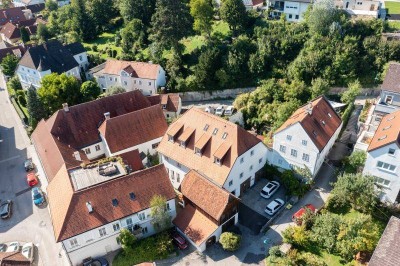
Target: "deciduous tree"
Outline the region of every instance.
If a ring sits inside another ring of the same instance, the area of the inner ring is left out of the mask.
[[[2,72],[7,76],[13,76],[14,74],[19,61],[19,60],[16,56],[12,54],[9,54],[5,56],[1,62],[0,67],[1,65]]]
[[[171,227],[171,217],[168,212],[166,198],[160,195],[154,195],[151,200],[150,203],[150,207],[151,209],[150,214],[152,218],[151,222],[156,230],[160,232],[165,230]]]
[[[27,94],[27,108],[29,115],[29,122],[30,126],[34,129],[39,121],[44,118],[46,118],[46,113],[43,107],[43,104],[37,94],[36,89],[32,86],[28,89]]]
[[[106,91],[105,96],[109,96],[117,94],[126,92],[126,91],[123,87],[119,86],[113,86],[109,87]]]
[[[87,81],[82,84],[80,89],[81,97],[82,97],[81,100],[83,102],[94,100],[100,95],[100,88],[98,84],[96,82],[92,81]]]
[[[126,24],[134,19],[138,19],[141,20],[143,24],[147,26],[150,24],[151,18],[154,12],[155,12],[155,8],[156,0],[119,0],[118,5],[119,10]]]
[[[246,8],[245,7],[242,0],[223,0],[220,8],[220,12],[221,18],[229,24],[229,28],[232,30],[234,35],[237,35],[238,32],[244,28],[247,20]]]
[[[210,0],[191,0],[190,3],[190,13],[194,19],[194,23],[193,26],[194,30],[202,34],[207,34],[205,35],[210,36],[212,28],[213,10],[213,8]]]
[[[356,96],[360,94],[361,90],[361,85],[359,81],[357,80],[348,84],[348,88],[341,96],[341,101],[344,103],[349,104],[354,102],[356,98]]]

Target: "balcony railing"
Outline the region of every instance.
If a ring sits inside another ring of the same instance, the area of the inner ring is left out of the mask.
[[[382,103],[380,98],[379,98],[376,105],[375,110],[376,112],[391,113],[400,109],[400,107],[384,103],[383,101]]]

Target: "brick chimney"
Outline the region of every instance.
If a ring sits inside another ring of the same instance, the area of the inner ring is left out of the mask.
[[[107,113],[104,113],[105,120],[111,119],[110,118],[110,112],[105,112]]]
[[[63,103],[62,105],[63,109],[65,112],[69,112],[69,108],[68,103]]]
[[[78,161],[82,161],[79,151],[75,151],[73,154],[74,158]]]

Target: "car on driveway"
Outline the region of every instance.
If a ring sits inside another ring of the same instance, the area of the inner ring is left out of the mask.
[[[282,199],[276,198],[278,199],[275,199],[269,203],[265,210],[266,213],[272,216],[273,215],[284,205],[284,201]]]
[[[27,178],[27,182],[30,187],[32,187],[38,184],[38,180],[35,173],[33,172],[29,172],[26,177]]]
[[[27,243],[22,246],[22,252],[21,250],[22,255],[28,259],[31,263],[34,261],[34,247],[33,243]]]
[[[270,181],[272,182],[267,183],[261,191],[260,193],[261,197],[268,199],[269,198],[277,191],[280,186],[279,182],[275,181]]]
[[[0,207],[0,216],[2,219],[6,219],[10,217],[11,217],[12,211],[11,209],[12,205],[12,201],[10,200],[6,200],[8,201],[1,202]]]
[[[232,116],[234,114],[235,110],[233,106],[228,106],[226,110],[225,111],[225,116]]]
[[[2,244],[1,242],[0,247],[0,252],[6,252],[7,248],[7,245],[6,244]]]
[[[34,187],[31,192],[32,194],[32,199],[35,205],[41,205],[45,202],[45,198],[43,193],[41,189],[38,187]]]
[[[218,106],[215,112],[215,114],[219,116],[223,116],[225,111],[224,107],[222,106]]]
[[[188,245],[184,237],[179,234],[179,233],[175,231],[171,234],[173,241],[174,244],[181,250],[187,249]]]
[[[305,213],[306,213],[306,209],[309,209],[312,213],[316,213],[317,210],[314,205],[310,204],[307,204],[295,213],[292,217],[292,221],[298,225],[302,225],[302,218]]]
[[[26,161],[25,159],[24,165],[25,171],[28,172],[32,170],[34,170],[34,165],[31,159],[27,159]]]
[[[11,242],[8,246],[8,247],[6,251],[7,252],[12,252],[19,251],[20,247],[20,246],[19,242]]]
[[[108,261],[104,258],[103,257],[99,257],[97,258],[88,258],[83,261],[83,266],[109,266],[109,265]]]

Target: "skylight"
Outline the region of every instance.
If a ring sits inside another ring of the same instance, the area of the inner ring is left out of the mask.
[[[383,130],[386,130],[391,128],[391,125],[384,127]]]
[[[379,138],[378,137],[378,141],[383,140],[387,138],[387,135],[385,135]]]
[[[391,117],[386,120],[389,121],[390,121],[394,119],[396,117],[394,116]]]
[[[215,128],[212,134],[215,135],[217,134],[218,130],[219,129]]]
[[[206,125],[205,125],[203,130],[206,131],[208,130],[209,126],[207,123]]]
[[[328,112],[327,115],[330,117],[328,118],[332,118],[332,115]]]
[[[225,132],[224,132],[222,136],[222,139],[226,139],[226,138],[228,134]]]
[[[314,131],[312,132],[315,137],[317,137],[317,133],[318,132]]]
[[[136,198],[135,193],[132,192],[130,193],[129,194],[131,200],[135,200]]]
[[[118,200],[114,198],[112,201],[112,205],[115,207],[118,206]]]
[[[322,125],[324,125],[325,127],[326,124],[324,120],[321,121]]]

